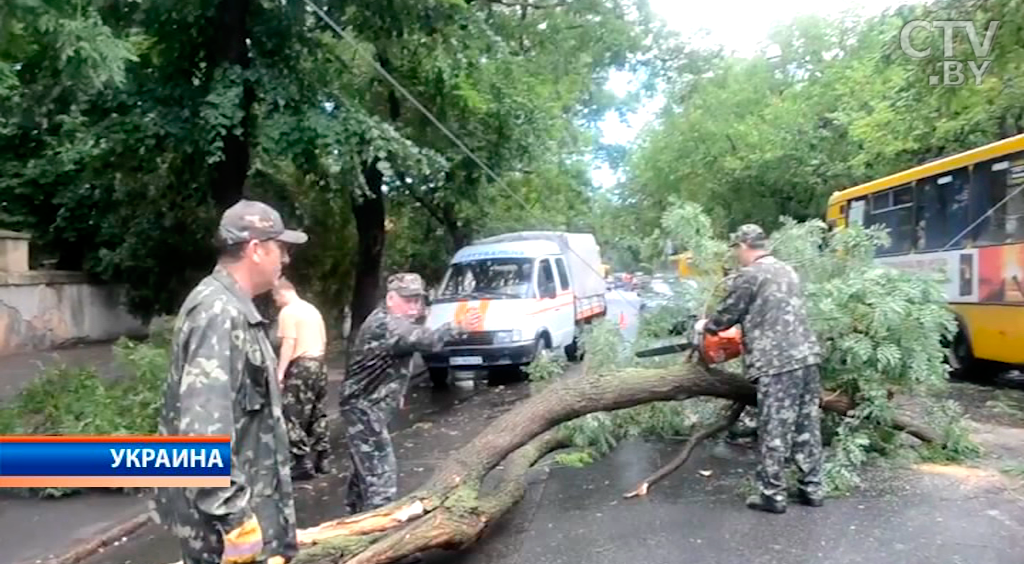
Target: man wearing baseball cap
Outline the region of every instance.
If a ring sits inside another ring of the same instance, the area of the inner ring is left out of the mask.
[[[758,433],[760,441],[760,464],[755,478],[761,492],[747,500],[748,508],[774,513],[785,513],[787,491],[784,475],[787,459],[792,455],[800,474],[798,500],[803,504],[815,507],[822,505],[822,454],[819,415],[821,349],[808,321],[799,275],[789,266],[771,255],[768,246],[768,239],[761,227],[747,223],[731,235],[730,243],[742,268],[731,279],[728,294],[713,315],[699,323],[698,329],[714,334],[742,323],[744,346],[744,361],[748,379],[756,380],[758,401]]]
[[[347,434],[351,471],[347,486],[346,503],[352,514],[381,507],[394,500],[397,493],[397,465],[387,425],[401,404],[409,382],[412,356],[416,352],[432,352],[440,350],[444,342],[480,322],[478,313],[467,318],[465,327],[457,327],[447,323],[433,330],[416,322],[423,317],[426,292],[422,278],[416,273],[399,273],[388,277],[385,304],[372,312],[360,327],[349,355],[349,362],[340,395],[341,417]]]
[[[231,437],[231,486],[215,488],[158,488],[154,501],[156,518],[178,536],[185,564],[206,564],[259,562],[282,563],[292,560],[297,550],[289,444],[282,412],[281,393],[275,375],[277,359],[267,335],[266,321],[257,311],[252,298],[273,288],[288,260],[290,246],[303,244],[309,239],[305,233],[286,229],[279,213],[264,203],[242,199],[223,213],[216,237],[219,256],[216,268],[193,289],[181,307],[175,323],[170,372],[166,383],[159,432],[165,435],[226,435]]]

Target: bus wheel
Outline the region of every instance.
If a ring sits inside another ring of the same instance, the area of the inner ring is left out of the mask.
[[[951,368],[951,375],[955,378],[960,380],[980,383],[992,381],[998,373],[998,364],[975,358],[969,340],[964,332],[960,329],[954,338],[947,352],[947,361]]]

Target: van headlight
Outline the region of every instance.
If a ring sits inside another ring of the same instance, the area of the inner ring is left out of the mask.
[[[496,332],[494,338],[494,344],[504,344],[521,341],[522,337],[521,331],[517,329],[518,330],[500,331]]]

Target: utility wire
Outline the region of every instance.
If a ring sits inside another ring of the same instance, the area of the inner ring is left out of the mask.
[[[366,52],[360,44],[311,0],[305,0],[306,4],[330,27],[353,47],[358,54],[367,60],[380,75],[384,78],[454,143],[472,160],[478,165],[501,187],[507,192],[530,213],[534,213],[533,209],[517,194],[463,142],[437,119],[417,98],[400,84],[397,79],[384,69],[372,55]],[[570,247],[567,247],[570,252],[577,256],[584,265],[604,280],[604,275],[598,271]],[[639,309],[626,299],[622,300],[639,314]],[[621,290],[615,290],[622,297]]]

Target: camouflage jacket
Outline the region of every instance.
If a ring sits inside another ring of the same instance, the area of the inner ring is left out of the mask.
[[[821,361],[821,349],[808,321],[799,276],[790,266],[771,256],[765,256],[738,271],[731,279],[728,294],[718,309],[707,321],[706,330],[710,332],[722,331],[738,324],[742,324],[746,375],[749,379],[798,369]]]
[[[387,313],[385,307],[376,309],[368,316],[359,329],[350,352],[348,364],[340,395],[340,402],[343,408],[347,405],[358,404],[365,406],[385,405],[392,406],[405,391],[410,377],[412,356],[417,352],[431,352],[440,350],[446,341],[458,333],[447,323],[433,330],[406,317]]]
[[[166,435],[229,435],[231,439],[231,486],[224,488],[158,488],[155,498],[157,517],[180,537],[190,537],[198,541],[214,531],[228,532],[255,514],[259,520],[269,555],[293,556],[297,551],[288,440],[283,419],[281,394],[275,378],[276,356],[269,342],[264,319],[230,274],[218,267],[197,285],[184,301],[176,320],[172,344],[170,373],[165,388],[159,432]]]

